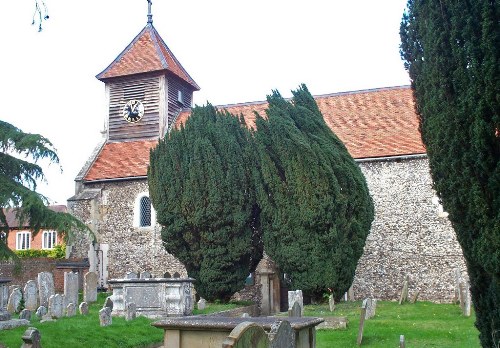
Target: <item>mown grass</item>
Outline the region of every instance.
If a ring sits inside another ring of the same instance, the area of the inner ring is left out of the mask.
[[[422,347],[454,347],[479,348],[478,332],[474,326],[474,315],[468,318],[462,316],[458,305],[423,302],[412,304],[399,305],[395,302],[378,301],[375,317],[365,322],[362,346],[377,348],[399,347],[399,335],[405,335],[407,348]],[[107,294],[99,294],[98,302],[91,305],[88,316],[77,315],[71,318],[62,318],[54,322],[41,323],[34,315],[30,326],[38,328],[42,337],[42,347],[47,348],[74,347],[111,347],[130,348],[151,347],[163,341],[163,331],[150,325],[153,320],[140,317],[132,321],[126,321],[122,318],[113,317],[113,325],[100,328],[98,315]],[[327,305],[305,306],[305,315],[318,317],[333,316],[346,316],[349,322],[347,330],[330,330],[326,329],[317,331],[317,348],[338,347],[342,348],[357,347],[356,340],[358,332],[361,302],[343,302],[338,304],[335,312],[330,312]],[[27,327],[22,327],[11,330],[0,331],[0,347],[17,348],[22,344],[21,337]],[[246,304],[242,303],[219,304],[215,303],[208,303],[203,311],[195,310],[193,314],[207,314],[230,309]]]

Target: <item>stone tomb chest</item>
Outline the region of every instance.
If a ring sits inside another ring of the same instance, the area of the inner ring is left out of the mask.
[[[168,316],[178,316],[191,315],[194,308],[193,293],[193,285],[194,279],[190,278],[137,278],[133,279],[112,279],[108,281],[114,291],[110,299],[113,301],[113,315],[124,316],[128,303],[135,303],[137,315],[141,315],[152,318],[156,318]]]

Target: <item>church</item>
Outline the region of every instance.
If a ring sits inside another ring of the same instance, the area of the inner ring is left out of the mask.
[[[91,270],[99,273],[100,285],[106,289],[109,279],[124,277],[125,273],[148,271],[157,277],[187,277],[186,269],[176,258],[165,251],[149,196],[147,177],[150,150],[172,129],[181,125],[189,117],[193,93],[201,89],[176,58],[153,25],[152,16],[150,11],[147,24],[109,66],[95,77],[104,83],[108,115],[103,139],[85,163],[76,178],[75,195],[68,199],[68,210],[93,229],[95,240],[83,235],[74,239],[68,246],[70,256],[89,258]],[[466,279],[467,275],[464,258],[452,227],[433,190],[425,148],[421,140],[411,89],[408,85],[314,96],[328,126],[344,143],[364,174],[375,206],[375,218],[361,258],[358,264],[352,290],[355,299],[367,297],[389,300],[398,299],[404,279],[408,276],[410,296],[418,291],[419,299],[440,302],[449,302],[453,300],[457,274]],[[216,106],[236,115],[242,114],[250,126],[255,120],[254,112],[265,115],[266,101]],[[279,291],[279,280],[270,282],[260,290],[271,293]],[[272,261],[267,260],[257,271],[268,268]]]

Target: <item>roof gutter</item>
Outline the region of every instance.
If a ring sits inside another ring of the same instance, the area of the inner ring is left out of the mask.
[[[99,183],[114,182],[129,181],[136,180],[147,179],[147,176],[136,176],[135,177],[131,177],[111,178],[94,180],[87,180],[83,181],[83,183],[88,184]]]
[[[355,159],[355,162],[359,163],[372,162],[384,162],[398,160],[407,160],[422,159],[427,158],[427,154],[423,153],[425,154],[404,155],[396,156],[383,157],[369,158],[365,158]]]

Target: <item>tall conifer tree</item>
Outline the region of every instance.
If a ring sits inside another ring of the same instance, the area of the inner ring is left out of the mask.
[[[343,144],[326,125],[314,99],[303,84],[293,95],[293,101],[287,102],[277,91],[268,97],[269,106],[266,119],[258,117],[256,138],[260,151],[263,181],[259,196],[265,250],[286,275],[291,287],[301,289],[312,295],[319,296],[329,288],[334,289],[336,299],[340,298],[348,289],[353,280],[357,262],[361,255],[373,218],[373,204],[363,175]]]
[[[454,0],[428,1],[410,0],[401,25],[401,53],[410,75],[420,121],[422,137],[426,147],[435,188],[452,223],[465,257],[471,284],[471,293],[476,315],[476,325],[480,332],[480,339],[483,347],[499,347],[500,343],[500,96],[500,24],[500,6],[498,0]]]
[[[218,112],[211,104],[203,107],[195,107],[184,127],[179,130],[174,130],[151,151],[148,175],[151,200],[157,212],[158,221],[162,226],[162,237],[167,251],[177,257],[185,266],[190,276],[196,279],[195,285],[198,293],[203,297],[210,300],[217,299],[226,300],[235,292],[243,288],[245,280],[262,256],[262,249],[259,214],[254,187],[258,169],[256,165],[252,137],[243,120],[226,113]]]

